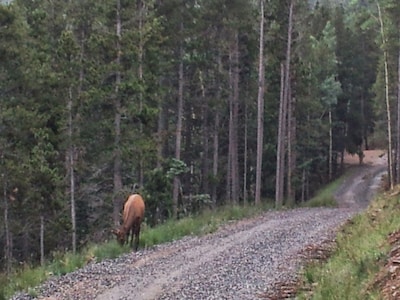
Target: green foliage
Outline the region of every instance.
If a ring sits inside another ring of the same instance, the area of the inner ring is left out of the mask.
[[[172,179],[175,177],[187,172],[189,170],[187,166],[183,161],[173,158],[171,159],[170,159],[168,163],[167,162],[169,168],[167,171],[166,175],[168,179]]]
[[[174,178],[187,172],[188,168],[183,161],[175,159],[171,159],[166,161],[161,168],[155,168],[147,174],[147,179],[143,193],[146,200],[146,212],[148,223],[153,226],[169,217],[172,210],[172,185]]]

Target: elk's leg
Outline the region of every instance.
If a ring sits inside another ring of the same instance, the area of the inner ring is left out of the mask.
[[[133,231],[133,228],[130,228],[128,231],[127,239],[126,241],[127,245],[129,242],[129,244],[132,248]],[[129,239],[130,236],[130,241]]]
[[[131,229],[129,229],[126,234],[126,238],[124,244],[127,244],[129,242],[129,238],[131,231]]]
[[[136,252],[138,249],[139,242],[140,228],[140,224],[137,224],[134,228],[135,241],[134,246],[134,251]]]

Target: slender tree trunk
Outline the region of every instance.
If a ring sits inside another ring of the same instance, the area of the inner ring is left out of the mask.
[[[301,193],[301,203],[304,203],[306,198],[305,199],[306,187],[306,170],[307,169],[303,168],[302,173],[302,178],[301,183],[302,181],[301,188],[302,186]]]
[[[239,106],[239,40],[238,33],[236,30],[234,37],[234,42],[232,52],[232,61],[233,67],[232,78],[233,82],[232,105],[232,137],[231,145],[232,149],[231,153],[232,175],[232,192],[231,199],[233,204],[239,204],[239,173],[238,150],[238,138]]]
[[[213,139],[213,173],[212,196],[211,196],[213,208],[215,209],[217,204],[217,192],[218,182],[217,177],[218,179],[219,164],[218,166],[219,158],[219,145],[220,115],[217,107],[214,120]],[[218,75],[222,74],[222,62],[221,55],[217,55],[218,69]],[[221,100],[221,92],[222,90],[221,81],[218,81],[217,100]]]
[[[41,213],[40,218],[40,260],[41,266],[44,266],[45,262],[45,257],[44,240],[44,217]]]
[[[217,188],[218,184],[217,180],[218,174],[219,146],[219,128],[220,124],[219,119],[219,112],[217,111],[215,116],[215,120],[213,136],[213,175],[212,194],[212,198],[211,196],[213,208],[216,208],[217,200]]]
[[[331,108],[329,108],[329,113],[328,111],[329,119],[329,151],[328,158],[328,175],[329,181],[331,181],[333,176],[332,165],[333,147],[333,141],[332,122],[332,115]]]
[[[398,64],[397,85],[397,127],[396,142],[397,140],[396,147],[396,184],[400,183],[400,48],[398,51]]]
[[[202,109],[202,139],[203,143],[202,144],[203,148],[202,167],[202,185],[203,193],[208,194],[210,193],[209,176],[209,172],[210,167],[209,162],[209,129],[208,120],[209,110],[208,101],[206,97],[206,88],[205,88],[203,75],[201,70],[199,70],[199,80],[201,89]]]
[[[285,142],[287,135],[287,129],[289,126],[291,121],[288,117],[288,107],[290,92],[290,78],[291,56],[292,35],[293,29],[293,9],[294,1],[292,0],[290,3],[288,21],[287,45],[286,52],[286,61],[284,67],[283,81],[283,85],[282,106],[280,110],[280,114],[279,125],[280,131],[278,135],[279,159],[279,175],[277,172],[277,181],[279,181],[278,188],[276,194],[276,206],[278,207],[282,206],[284,197],[284,187],[285,171],[284,173],[285,165]],[[288,182],[292,178],[287,178]]]
[[[229,102],[229,114],[228,137],[228,149],[227,164],[226,187],[226,202],[232,202],[232,190],[233,172],[232,168],[233,144],[233,136],[234,132],[233,125],[234,121],[233,120],[233,65],[232,50],[230,50],[229,57],[230,61],[229,68],[229,85],[230,89]]]
[[[139,34],[138,57],[138,76],[140,84],[143,84],[143,59],[144,51],[143,30],[144,26],[143,26],[145,10],[145,2],[141,0],[138,1],[139,23]],[[144,183],[144,166],[143,155],[140,156],[139,163],[139,183],[142,187]],[[139,111],[142,112],[143,108],[143,96],[142,92],[139,92]],[[143,134],[143,125],[144,124],[140,123],[140,133]]]
[[[244,103],[244,148],[243,169],[243,199],[244,205],[248,205],[248,193],[247,184],[248,156],[248,105],[246,100]]]
[[[381,30],[382,44],[384,56],[384,65],[385,87],[385,97],[387,117],[387,122],[388,144],[388,178],[390,190],[394,189],[393,176],[392,150],[392,144],[391,121],[391,112],[390,108],[389,87],[389,81],[388,58],[388,52],[386,39],[384,31],[384,27],[383,20],[381,12],[381,8],[378,2],[376,2],[378,8],[379,18]]]
[[[284,67],[281,63],[281,91],[280,95],[279,116],[278,124],[277,147],[277,151],[276,174],[276,180],[275,203],[275,207],[280,208],[283,204],[283,197],[284,181],[283,183],[284,175],[283,177],[284,169],[283,171],[284,163],[284,135],[285,131],[284,127],[285,121],[284,87]]]
[[[121,83],[121,73],[119,69],[121,62],[121,19],[120,15],[121,11],[121,5],[120,0],[117,0],[116,5],[116,49],[117,53],[116,62],[117,69],[116,74],[116,78],[114,94],[114,104],[115,108],[114,127],[114,181],[113,179],[114,187],[113,212],[113,220],[115,225],[118,226],[119,222],[119,214],[122,207],[123,200],[121,198],[120,192],[122,189],[121,159],[121,103],[119,94],[119,90]]]
[[[175,158],[179,160],[181,159],[181,147],[182,139],[183,117],[183,100],[184,78],[184,72],[183,57],[184,53],[183,50],[183,46],[181,46],[180,51],[180,59],[178,75],[179,76],[178,99],[176,134]],[[178,177],[175,177],[173,183],[173,217],[177,219],[178,213],[178,201],[180,185],[180,181]],[[183,25],[181,25],[182,29],[183,31]]]
[[[293,176],[295,175],[297,154],[295,149],[296,147],[296,128],[295,105],[295,98],[292,94],[292,88],[289,92],[288,115],[288,155],[287,186],[287,197],[289,206],[293,206],[295,203],[295,192],[293,188]]]
[[[9,224],[9,209],[7,195],[7,179],[4,173],[2,173],[3,187],[4,210],[4,220],[5,242],[5,263],[6,267],[5,268],[6,274],[8,277],[11,273],[12,260],[11,239],[11,234]],[[2,162],[4,159],[3,154],[2,156]]]
[[[258,76],[258,84],[257,117],[257,150],[256,173],[255,202],[256,206],[261,203],[262,164],[263,150],[263,141],[264,119],[264,93],[265,89],[264,64],[264,23],[265,19],[264,14],[264,0],[260,0],[260,12],[259,41],[259,53]]]
[[[161,166],[162,160],[164,156],[165,140],[167,130],[166,125],[167,114],[167,110],[165,106],[165,101],[161,100],[158,106],[159,108],[158,120],[157,133],[157,168],[161,168]]]
[[[70,202],[71,215],[72,243],[72,250],[75,255],[76,252],[76,214],[75,191],[75,183],[74,168],[75,170],[74,163],[74,156],[75,148],[73,144],[73,114],[72,109],[73,105],[72,86],[69,89],[69,96],[67,108],[68,110],[68,137],[69,141],[67,159],[67,163],[70,182],[69,188]]]

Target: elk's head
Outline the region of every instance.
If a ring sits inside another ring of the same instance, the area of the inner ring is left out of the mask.
[[[125,243],[125,236],[124,231],[123,233],[120,229],[112,230],[112,233],[116,235],[118,243],[121,245],[124,245]]]

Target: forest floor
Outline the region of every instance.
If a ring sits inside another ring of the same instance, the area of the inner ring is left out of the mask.
[[[115,260],[92,263],[81,269],[66,275],[52,278],[37,288],[34,294],[37,298],[50,300],[59,299],[237,299],[283,299],[293,297],[299,284],[299,273],[310,259],[323,258],[327,256],[334,242],[337,230],[351,218],[365,209],[380,185],[382,176],[386,169],[386,162],[382,151],[365,152],[364,165],[358,165],[358,157],[347,156],[345,161],[351,171],[337,191],[335,197],[339,204],[337,208],[301,208],[278,211],[268,211],[257,217],[227,224],[214,233],[200,237],[189,236],[180,240],[124,255]],[[27,294],[19,294],[12,299],[35,299]]]

